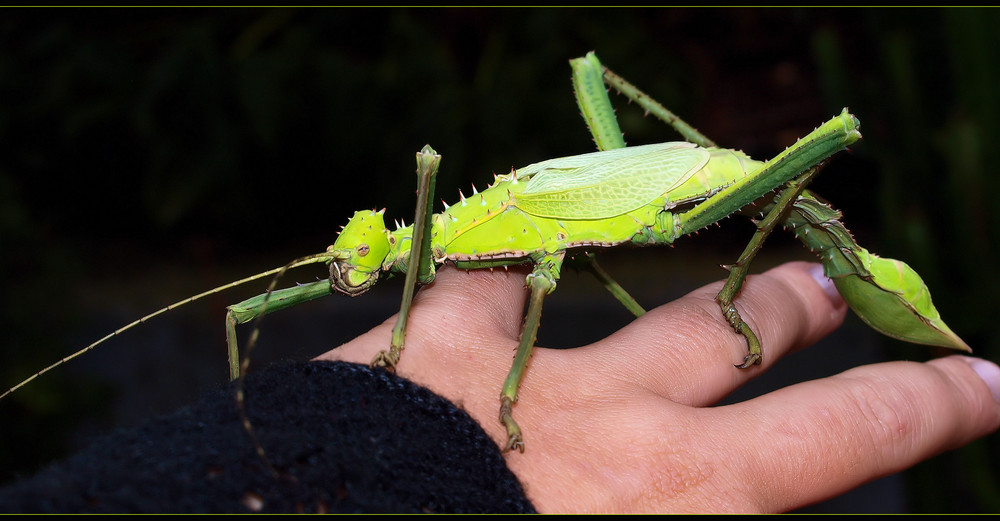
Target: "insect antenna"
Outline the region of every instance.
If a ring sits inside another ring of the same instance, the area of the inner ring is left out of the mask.
[[[288,265],[263,272],[229,283],[181,300],[142,317],[119,328],[81,349],[53,363],[17,384],[9,389],[0,396],[0,400],[39,377],[63,364],[88,352],[107,341],[160,315],[177,308],[211,295],[266,277],[309,262],[302,262],[298,264],[294,261]]]

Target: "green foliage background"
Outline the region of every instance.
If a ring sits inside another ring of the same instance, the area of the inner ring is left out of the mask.
[[[356,208],[388,207],[391,217],[412,220],[414,153],[427,142],[444,155],[438,196],[451,200],[457,187],[484,186],[494,173],[549,157],[587,152],[593,146],[576,110],[570,89],[568,60],[595,49],[603,62],[724,145],[767,158],[846,106],[861,118],[864,140],[826,171],[813,187],[842,210],[860,243],[881,255],[904,259],[924,276],[946,321],[982,356],[1000,361],[1000,332],[989,324],[992,297],[1000,292],[995,265],[1000,221],[993,195],[998,178],[989,156],[999,145],[1000,10],[988,9],[21,9],[0,9],[0,268],[4,282],[0,382],[9,386],[58,358],[148,311],[196,292],[325,247]],[[101,418],[120,424],[122,412],[103,400],[126,392],[113,385],[115,371],[142,375],[151,396],[170,395],[165,405],[139,397],[138,418],[181,403],[206,383],[193,381],[200,373],[216,383],[225,376],[221,309],[245,294],[219,296],[189,318],[210,328],[187,334],[169,323],[145,325],[166,338],[135,336],[115,347],[39,380],[0,405],[0,481],[15,479],[108,429]],[[906,476],[906,512],[1000,512],[998,439],[996,435],[912,469]],[[676,139],[660,125],[621,105],[622,125],[631,144]],[[154,357],[186,347],[211,351],[215,362],[172,366]],[[890,358],[921,358],[937,354],[878,340]],[[738,251],[750,234],[738,226],[732,235],[706,234]],[[688,244],[668,254],[701,265],[719,263],[686,255]],[[270,322],[264,336],[283,337],[283,328]],[[163,378],[179,382],[184,391],[166,391]],[[392,289],[372,301],[397,299]]]

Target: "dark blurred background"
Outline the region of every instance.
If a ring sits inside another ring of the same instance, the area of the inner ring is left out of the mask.
[[[414,153],[428,142],[444,155],[437,198],[456,199],[458,188],[483,187],[498,173],[546,158],[588,152],[594,148],[571,95],[568,60],[595,49],[602,61],[721,144],[766,159],[847,106],[861,119],[864,139],[826,169],[812,187],[845,213],[845,221],[861,244],[884,256],[904,259],[924,277],[946,322],[982,356],[1000,361],[1000,332],[987,324],[1000,283],[994,269],[999,231],[994,168],[988,155],[999,148],[1000,10],[984,9],[7,9],[0,10],[0,263],[4,292],[0,385],[3,389],[135,318],[185,297],[325,248],[355,209],[388,207],[387,217],[413,221]],[[24,476],[110,430],[177,407],[226,380],[224,306],[262,292],[265,281],[169,313],[48,374],[0,403],[0,483]],[[1000,438],[995,435],[812,508],[806,512],[1000,512]],[[734,219],[669,248],[610,252],[605,266],[647,306],[655,306],[724,275],[717,265],[735,260],[753,230],[745,220]],[[397,310],[401,281],[393,279],[358,299],[332,297],[264,319],[257,368],[276,358],[310,358],[379,323]],[[787,359],[731,400],[747,398],[793,381],[829,375],[865,362],[936,357],[940,351],[893,342],[872,332],[852,316],[836,336]],[[598,340],[630,320],[593,281],[569,271],[546,307],[539,344],[565,348]],[[669,129],[613,97],[630,145],[678,139]],[[771,239],[754,271],[810,255],[785,233]],[[325,276],[319,268],[289,275],[287,284]]]

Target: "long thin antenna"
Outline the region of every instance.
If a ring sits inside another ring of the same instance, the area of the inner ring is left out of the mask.
[[[223,285],[174,303],[136,320],[110,333],[89,345],[59,360],[19,383],[0,395],[0,400],[42,375],[59,366],[91,350],[110,339],[119,335],[162,314],[205,297],[296,267],[318,262],[322,254],[302,258],[287,265],[260,273]]]

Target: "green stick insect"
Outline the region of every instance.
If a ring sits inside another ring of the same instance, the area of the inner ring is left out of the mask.
[[[499,419],[507,431],[505,450],[524,450],[524,437],[514,417],[514,404],[536,338],[544,297],[555,290],[566,255],[583,254],[587,267],[623,305],[638,317],[644,309],[589,256],[604,247],[666,245],[735,213],[762,214],[754,234],[717,297],[722,314],[749,347],[737,369],[761,363],[762,347],[755,333],[741,318],[734,304],[751,262],[778,223],[788,228],[820,258],[825,270],[852,309],[873,328],[896,339],[969,351],[969,347],[943,323],[921,278],[902,261],[880,258],[856,244],[840,220],[841,214],[804,189],[829,158],[861,138],[858,119],[845,110],[769,161],[758,162],[737,151],[720,148],[643,93],[608,70],[591,54],[571,61],[578,104],[600,151],[543,161],[498,176],[491,186],[433,215],[431,194],[441,157],[429,145],[417,154],[418,200],[414,226],[387,230],[381,211],[358,211],[325,252],[297,259],[283,267],[261,273],[186,299],[135,321],[46,368],[4,393],[0,399],[42,374],[150,318],[207,295],[273,275],[268,292],[229,307],[226,322],[232,380],[245,373],[259,329],[255,327],[240,364],[235,325],[261,319],[265,314],[336,292],[354,296],[364,293],[384,275],[405,273],[406,279],[400,313],[390,346],[376,356],[371,365],[392,371],[400,361],[411,303],[417,285],[432,282],[437,264],[449,263],[468,270],[530,263],[534,268],[525,281],[531,296],[513,365],[500,391]],[[678,130],[687,140],[626,148],[606,89],[607,84]],[[321,262],[329,263],[330,279],[275,291],[278,278],[290,268]],[[237,402],[243,407],[242,386],[237,386]]]

